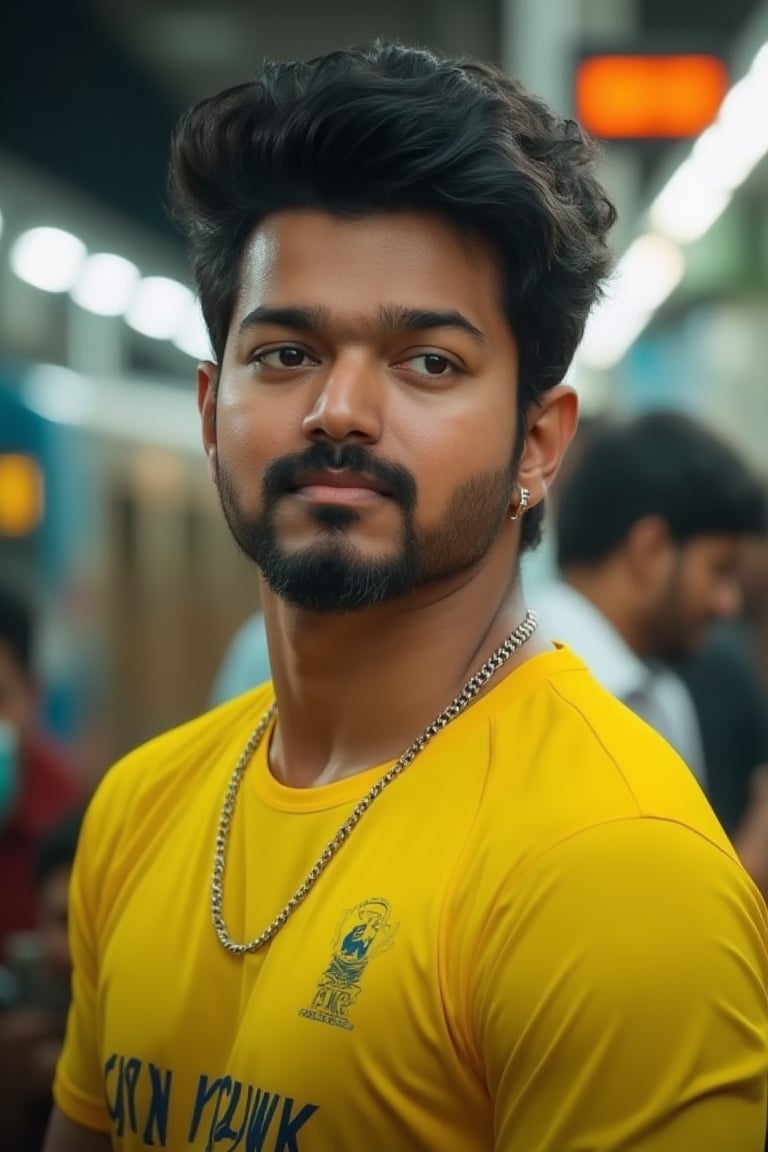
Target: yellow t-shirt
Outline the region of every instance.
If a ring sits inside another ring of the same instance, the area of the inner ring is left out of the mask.
[[[271,701],[271,688],[258,689],[138,749],[108,773],[87,815],[72,886],[73,1005],[54,1090],[59,1106],[73,1121],[111,1132],[116,1150],[155,1148],[268,1152],[761,1152],[768,1066],[767,913],[690,773],[667,745],[604,691],[570,652],[561,649],[528,660],[450,725],[376,801],[311,893],[266,949],[244,958],[226,954],[213,932],[209,893],[217,819],[232,770],[256,722]],[[223,910],[235,940],[253,938],[274,918],[381,767],[335,784],[300,790],[281,786],[268,771],[264,742],[246,771],[233,817]]]

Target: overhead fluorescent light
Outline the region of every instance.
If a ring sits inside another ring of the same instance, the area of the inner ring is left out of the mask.
[[[145,277],[139,282],[129,308],[125,316],[126,322],[135,330],[151,338],[171,340],[175,335],[194,300],[192,292],[176,280],[159,276]]]
[[[195,359],[200,360],[212,359],[212,352],[209,337],[198,300],[196,298],[192,305],[185,314],[181,324],[173,339],[175,346]]]
[[[86,254],[86,247],[79,238],[66,231],[49,227],[37,227],[24,232],[15,240],[10,253],[11,268],[19,278],[40,289],[51,292],[65,292],[70,290],[76,281]]]
[[[768,152],[768,42],[757,53],[747,74],[726,94],[715,122],[699,136],[686,159],[681,163],[650,206],[648,216],[652,231],[635,241],[620,262],[609,294],[591,314],[578,352],[579,362],[592,369],[607,369],[618,363],[683,277],[686,261],[681,247],[702,237],[726,210],[736,190]]]
[[[726,209],[732,197],[732,191],[716,185],[702,176],[702,166],[692,156],[681,165],[659,194],[651,206],[649,215],[650,223],[665,237],[678,243],[688,243],[698,239],[706,233]]]
[[[71,292],[73,300],[82,307],[96,314],[104,316],[120,316],[127,310],[134,296],[140,277],[139,270],[134,264],[120,256],[109,253],[97,253],[88,256],[81,267],[78,278]]]
[[[683,254],[677,245],[667,238],[648,233],[635,240],[619,263],[606,295],[590,316],[579,352],[579,360],[586,368],[605,369],[617,363],[646,326],[654,312],[672,293],[684,275],[685,265]]]
[[[731,88],[724,99],[715,122],[696,139],[689,156],[675,172],[651,205],[649,216],[654,228],[679,243],[688,243],[700,238],[708,231],[728,206],[734,192],[747,178],[768,151],[768,117],[765,112],[768,101],[768,43],[758,52],[748,73]]]
[[[685,266],[683,255],[679,247],[667,238],[647,233],[633,242],[619,263],[616,275],[616,296],[621,295],[621,308],[638,312],[652,311],[668,297],[683,277]]]

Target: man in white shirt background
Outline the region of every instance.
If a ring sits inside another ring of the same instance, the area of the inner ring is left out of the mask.
[[[688,417],[674,412],[654,412],[622,422],[601,421],[586,432],[558,485],[552,512],[558,579],[537,590],[532,599],[547,635],[569,645],[583,657],[603,686],[645,719],[673,745],[707,790],[707,762],[698,719],[690,693],[671,665],[700,648],[714,621],[738,614],[741,598],[739,558],[745,539],[766,533],[766,511],[763,485],[729,445]]]

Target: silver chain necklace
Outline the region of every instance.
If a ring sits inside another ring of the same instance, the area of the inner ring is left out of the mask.
[[[377,797],[405,770],[436,735],[463,712],[493,676],[535,633],[539,622],[534,612],[528,611],[524,619],[499,648],[491,654],[478,672],[474,674],[448,706],[435,718],[358,802],[349,817],[326,846],[306,877],[284,907],[262,933],[246,943],[237,943],[229,935],[222,912],[224,875],[228,842],[237,795],[247,765],[258,748],[277,709],[274,703],[262,718],[247,743],[238,761],[228,786],[218,824],[211,892],[211,915],[219,941],[230,954],[239,955],[254,953],[270,942],[311,891],[320,877]]]

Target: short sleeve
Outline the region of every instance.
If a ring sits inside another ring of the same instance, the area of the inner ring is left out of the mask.
[[[105,1131],[109,1130],[110,1122],[104,1095],[99,1053],[97,1001],[98,993],[98,950],[96,924],[97,914],[96,888],[102,862],[98,859],[99,821],[97,809],[101,807],[102,796],[98,792],[85,817],[71,877],[69,903],[69,939],[73,965],[72,994],[64,1046],[56,1071],[53,1089],[54,1098],[61,1111],[73,1121],[87,1127]]]
[[[633,817],[586,830],[557,845],[528,867],[499,898],[478,944],[471,1011],[477,1052],[494,1103],[496,1152],[693,1152],[763,1152],[768,1068],[768,1017],[765,906],[736,859],[692,830],[670,821]]]

